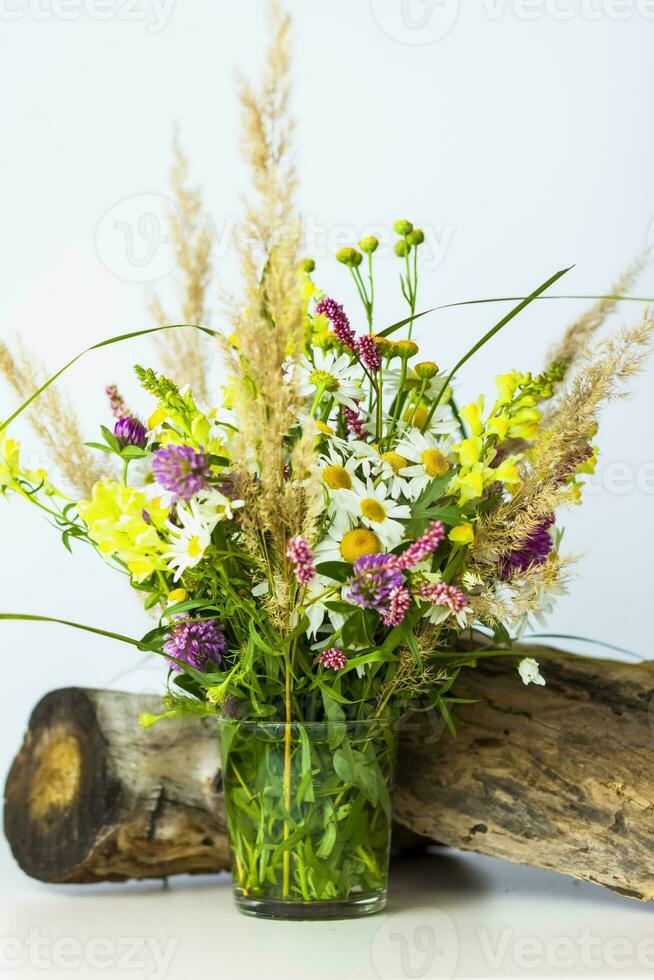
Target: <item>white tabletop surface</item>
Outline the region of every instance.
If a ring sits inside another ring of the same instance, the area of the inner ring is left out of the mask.
[[[560,875],[446,850],[420,859],[394,862],[388,911],[365,919],[332,923],[283,923],[253,920],[238,914],[232,905],[230,876],[172,879],[167,889],[157,882],[97,886],[51,887],[29,880],[17,869],[4,842],[0,848],[0,978],[66,977],[145,980],[186,980],[190,978],[314,980],[337,978],[344,980],[538,976],[647,977],[654,973],[654,909]]]

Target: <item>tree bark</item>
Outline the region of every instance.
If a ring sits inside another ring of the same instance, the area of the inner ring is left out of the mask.
[[[9,773],[5,791],[4,830],[18,864],[29,875],[43,881],[61,883],[85,883],[213,872],[229,868],[229,853],[223,812],[216,726],[208,719],[164,722],[144,732],[137,721],[142,711],[161,711],[159,697],[71,688],[51,692],[35,708],[21,749]]]
[[[479,701],[460,708],[457,740],[424,718],[403,726],[395,803],[398,845],[412,845],[421,837],[456,847],[571,874],[642,900],[654,898],[654,751],[651,728],[654,663],[636,665],[583,659],[553,650],[530,648],[547,680],[546,688],[522,685],[510,660],[486,660],[465,675],[456,693]],[[160,710],[157,697],[71,688],[50,693],[35,707],[25,740],[9,774],[5,794],[5,831],[19,865],[31,876],[48,882],[86,882],[213,872],[229,867],[215,722],[207,719],[166,722],[145,732],[137,726],[140,712]]]
[[[400,746],[399,781],[395,799],[395,818],[420,833],[448,845],[560,872],[608,887],[624,895],[642,900],[654,899],[654,662],[630,664],[581,658],[551,650],[535,650],[547,687],[519,684],[512,664],[500,659],[488,659],[476,670],[467,671],[456,693],[480,701],[462,708],[456,743],[443,738],[430,746],[428,728],[408,734]]]

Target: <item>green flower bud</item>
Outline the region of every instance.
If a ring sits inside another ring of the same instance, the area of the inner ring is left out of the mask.
[[[378,350],[383,357],[391,357],[394,345],[387,337],[375,335],[373,334],[372,336]]]
[[[362,254],[352,247],[345,247],[338,250],[336,257],[339,262],[350,267],[355,267],[359,266],[363,258]]]
[[[412,223],[405,219],[400,219],[394,223],[394,230],[397,234],[401,236],[405,236],[409,234],[413,229]]]
[[[428,361],[422,362],[415,365],[414,369],[417,376],[423,380],[429,380],[437,375],[438,371],[438,367],[434,362]]]
[[[307,258],[301,261],[300,270],[308,274],[312,273],[315,269],[316,265],[314,260],[310,258]]]
[[[414,341],[406,339],[395,342],[395,348],[402,359],[407,359],[413,356],[419,352],[419,347]]]
[[[424,232],[420,229],[414,228],[407,236],[407,240],[411,246],[417,246],[423,243],[425,239]]]
[[[368,236],[361,239],[359,246],[364,253],[371,254],[375,252],[379,245],[379,241],[377,237],[373,236]]]
[[[401,239],[396,242],[395,247],[395,253],[397,256],[402,258],[409,254],[410,250],[410,247],[404,239]]]

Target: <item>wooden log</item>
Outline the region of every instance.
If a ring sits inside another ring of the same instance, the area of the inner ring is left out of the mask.
[[[60,883],[112,881],[220,871],[230,865],[223,811],[216,725],[207,719],[165,723],[143,732],[138,722],[140,712],[162,710],[159,697],[71,688],[49,693],[34,709],[24,742],[8,776],[5,792],[4,830],[19,865],[29,875],[43,881]]]
[[[457,741],[424,721],[406,726],[402,734],[395,808],[396,820],[410,831],[452,846],[567,873],[640,899],[654,898],[654,758],[650,708],[654,686],[654,664],[635,665],[578,658],[552,650],[534,650],[548,682],[546,688],[521,685],[512,662],[488,659],[467,674],[459,692],[480,701],[462,709]],[[19,865],[31,876],[51,882],[82,882],[217,871],[228,867],[229,859],[223,812],[215,723],[208,720],[164,723],[144,733],[136,723],[141,711],[158,711],[158,699],[118,693],[69,689],[51,693],[35,708],[24,743],[11,770],[6,786],[5,831]]]
[[[554,650],[535,650],[547,687],[525,686],[517,682],[514,667],[502,659],[486,660],[478,670],[468,671],[457,692],[480,701],[462,709],[457,741],[429,743],[429,727],[407,734],[400,747],[399,780],[395,798],[395,817],[413,830],[451,846],[564,873],[605,886],[640,901],[654,898],[654,752],[653,723],[654,662],[629,664],[580,658]]]

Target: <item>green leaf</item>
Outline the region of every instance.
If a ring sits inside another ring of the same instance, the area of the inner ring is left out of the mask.
[[[461,367],[506,325],[542,293],[573,268],[567,267],[551,276],[528,296],[520,301],[516,306],[488,331],[462,356],[448,374],[443,385],[430,410],[427,422],[424,427],[426,428],[450,383]]]
[[[343,626],[341,634],[344,646],[349,648],[361,646],[364,641],[371,646],[374,641],[374,635],[378,622],[378,614],[369,610],[357,609],[346,621]]]
[[[330,694],[328,690],[321,686],[321,693],[326,716],[329,723],[328,732],[328,744],[330,749],[334,750],[341,744],[347,733],[347,728],[345,714],[341,706]]]
[[[316,566],[316,571],[321,575],[338,582],[344,582],[352,576],[352,566],[346,562],[331,561],[322,563]]]
[[[111,430],[102,424],[101,430],[107,444],[113,452],[120,454],[121,447],[119,441]]]
[[[100,451],[106,454],[111,454],[112,451],[107,445],[95,442],[85,442],[84,445],[95,450]]]
[[[332,819],[328,824],[316,850],[316,856],[322,859],[328,858],[332,851],[336,842],[337,832],[336,822]]]
[[[297,793],[297,801],[299,806],[305,800],[308,802],[315,802],[315,798],[312,775],[311,748],[309,736],[304,726],[300,724],[299,728],[301,744],[301,769],[302,775],[299,787]]]
[[[4,422],[0,423],[0,433],[19,416],[48,388],[71,367],[87,354],[93,351],[125,341],[171,329],[196,329],[214,338],[218,336],[217,332],[206,327],[192,324],[176,324],[144,329],[110,338],[97,343],[79,353],[62,367],[13,412]]]
[[[120,453],[121,459],[136,459],[148,457],[151,454],[137,446],[130,445],[123,448]]]
[[[347,665],[339,671],[339,677],[350,671],[362,666],[372,663],[390,662],[395,659],[391,653],[380,648],[372,652],[349,659]]]

